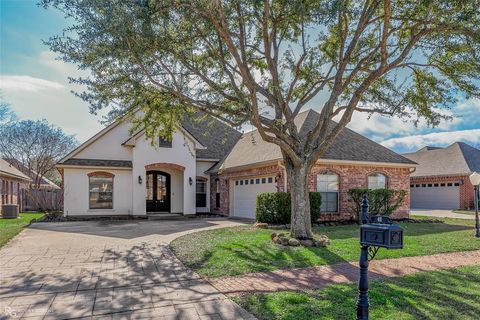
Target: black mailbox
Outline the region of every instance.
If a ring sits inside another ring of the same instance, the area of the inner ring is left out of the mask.
[[[383,247],[389,249],[403,249],[403,229],[398,225],[375,223],[370,223],[368,224],[364,224],[360,226],[360,242],[362,246],[370,246]]]

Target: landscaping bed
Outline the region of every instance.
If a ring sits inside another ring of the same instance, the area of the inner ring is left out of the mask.
[[[465,319],[478,319],[480,311],[480,266],[471,266],[462,268],[420,273],[393,279],[370,281],[370,319]],[[260,319],[304,320],[317,319],[355,319],[355,309],[357,294],[357,285],[352,283],[343,285],[332,285],[320,290],[300,292],[281,292],[262,295],[258,294],[236,298],[237,302]]]
[[[15,219],[0,219],[0,248],[4,245],[11,239],[15,236],[22,231],[23,228],[27,226],[33,221],[37,219],[41,219],[43,217],[43,213],[20,213],[19,218]]]
[[[349,261],[357,261],[359,254],[359,225],[344,225],[346,226],[313,227],[315,236],[326,235],[330,240],[330,245],[326,247],[289,247],[281,246],[272,242],[272,233],[282,231],[267,229],[261,229],[250,226],[237,227],[203,231],[182,236],[171,243],[172,250],[183,263],[206,277],[216,277],[282,269],[295,268],[332,264]],[[473,237],[474,221],[457,219],[440,219],[445,223],[399,223],[404,229],[404,250],[380,250],[376,259],[394,258],[406,256],[419,256],[450,252],[480,249],[480,240]]]

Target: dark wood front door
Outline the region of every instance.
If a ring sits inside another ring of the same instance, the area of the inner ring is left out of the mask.
[[[170,182],[171,184],[170,174],[160,171],[147,171],[147,177],[146,186],[147,190],[146,201],[146,212],[162,212],[166,213],[171,211],[170,202]]]

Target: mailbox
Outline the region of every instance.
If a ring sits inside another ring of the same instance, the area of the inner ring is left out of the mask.
[[[370,246],[383,247],[389,249],[403,249],[403,230],[400,226],[391,224],[373,223],[365,224],[360,226],[360,242],[362,246]]]

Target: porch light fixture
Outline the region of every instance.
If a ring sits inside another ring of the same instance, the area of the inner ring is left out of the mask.
[[[192,185],[193,184],[193,180],[192,177],[189,177],[189,185]]]
[[[138,183],[141,184],[142,184],[142,178],[139,174],[138,179]]]
[[[479,192],[480,178],[480,174],[476,172],[473,172],[470,176],[470,181],[474,187],[474,197],[475,215],[475,219],[476,221],[475,226],[476,230],[475,235],[478,238],[480,238],[480,229],[479,212],[478,214],[479,207],[479,203],[478,205],[479,199]]]

